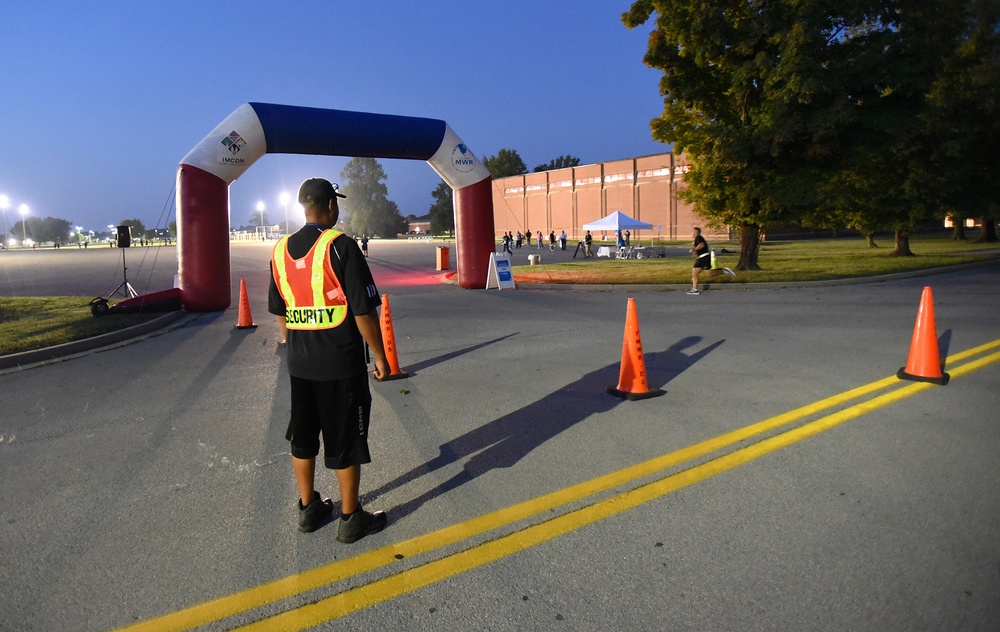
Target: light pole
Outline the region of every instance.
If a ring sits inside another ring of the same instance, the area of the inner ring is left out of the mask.
[[[22,216],[22,220],[23,236],[22,246],[26,246],[27,237],[26,236],[26,217],[29,213],[29,207],[25,204],[20,204],[19,211]]]
[[[284,231],[285,235],[289,233],[288,217],[287,211],[287,207],[289,200],[289,194],[286,192],[282,192],[280,195],[280,202],[284,209],[285,220]]]
[[[6,215],[6,211],[9,206],[9,198],[5,195],[0,195],[0,211],[2,211],[4,228],[4,244],[5,246],[9,245],[10,237],[8,233],[8,228]]]
[[[78,247],[78,248],[82,247],[82,227],[80,226],[76,226],[77,235]]]
[[[256,207],[257,211],[259,211],[261,216],[260,223],[260,227],[262,231],[262,240],[266,238],[266,229],[264,225],[264,215],[265,205],[263,201],[259,201]]]

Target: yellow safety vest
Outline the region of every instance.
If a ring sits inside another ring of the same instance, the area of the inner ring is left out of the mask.
[[[272,272],[278,289],[286,304],[286,324],[288,329],[303,330],[314,330],[333,329],[344,322],[347,312],[347,299],[329,261],[329,246],[342,232],[331,229],[325,229],[308,253],[300,259],[291,258],[287,248],[288,236],[282,237],[275,246],[272,256]]]

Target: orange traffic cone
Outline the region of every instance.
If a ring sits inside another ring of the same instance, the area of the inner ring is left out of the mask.
[[[382,297],[382,308],[380,317],[382,338],[388,364],[391,374],[381,380],[383,381],[405,378],[409,376],[409,373],[400,371],[392,323],[391,312],[388,295],[384,294]]]
[[[911,341],[908,359],[906,367],[900,369],[897,373],[898,378],[946,385],[951,377],[943,372],[939,354],[934,313],[932,292],[930,286],[925,286],[923,292]]]
[[[238,329],[256,328],[258,326],[253,323],[246,288],[245,280],[241,278],[239,304],[238,321],[236,327]]]
[[[619,382],[617,388],[607,387],[607,392],[629,400],[643,399],[663,395],[665,391],[658,389],[649,389],[639,327],[634,298],[628,298]]]

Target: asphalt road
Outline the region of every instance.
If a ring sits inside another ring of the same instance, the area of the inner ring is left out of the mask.
[[[0,630],[108,630],[133,625],[157,629],[228,629],[257,622],[257,629],[388,630],[1000,630],[1000,322],[1000,267],[875,283],[738,291],[718,284],[696,298],[676,288],[589,291],[565,289],[467,290],[440,281],[431,243],[373,243],[371,264],[382,292],[390,295],[399,359],[409,379],[373,384],[372,464],[362,471],[366,506],[389,511],[389,529],[350,546],[336,543],[333,523],[310,535],[296,532],[295,490],[284,433],[288,412],[287,380],[275,325],[265,311],[267,244],[236,245],[232,252],[234,289],[246,278],[256,330],[234,330],[237,310],[194,316],[178,327],[130,344],[0,376]],[[114,288],[113,266],[96,252],[19,253],[37,273],[24,281],[14,258],[0,260],[2,293],[60,293],[91,280],[84,297]],[[900,382],[923,286],[933,287],[937,335],[953,378],[947,387]],[[604,392],[618,381],[627,298],[635,297],[649,383],[667,393],[654,399],[626,402]],[[317,476],[321,491],[336,496],[335,478],[325,470]],[[154,291],[171,285],[174,269],[154,272]]]

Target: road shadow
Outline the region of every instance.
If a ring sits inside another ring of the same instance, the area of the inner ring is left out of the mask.
[[[405,366],[406,370],[412,375],[419,371],[471,352],[497,343],[519,334],[521,332],[514,332],[489,341],[484,342],[428,359],[418,363]]]
[[[426,502],[444,494],[494,469],[511,467],[537,447],[592,415],[607,412],[622,404],[624,400],[604,392],[607,386],[616,384],[620,366],[617,362],[590,372],[571,383],[525,406],[466,433],[440,446],[438,456],[362,496],[362,502],[368,502],[421,477],[467,458],[462,467],[462,471],[428,491],[387,511],[393,520],[401,520]],[[684,351],[701,341],[701,337],[688,337],[660,352],[644,354],[650,386],[665,385],[722,344],[723,339],[693,354]],[[633,402],[624,405],[642,405]]]
[[[947,359],[952,335],[952,330],[947,328],[938,339],[938,347],[941,367],[943,371]]]

